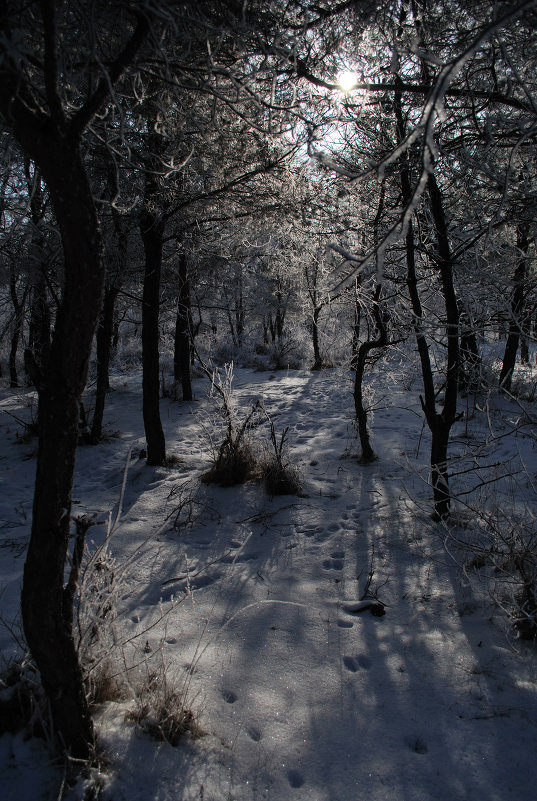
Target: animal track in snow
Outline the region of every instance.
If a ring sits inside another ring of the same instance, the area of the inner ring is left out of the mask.
[[[340,530],[340,526],[338,523],[334,523],[334,524],[329,525],[326,530],[331,533],[335,533]]]
[[[371,660],[368,656],[360,655],[356,657],[347,656],[343,657],[343,663],[346,668],[351,672],[356,673],[361,668],[366,670],[370,668],[372,664]]]
[[[255,727],[251,727],[247,729],[247,733],[251,740],[255,742],[259,742],[261,740],[262,736],[261,732],[256,728]]]
[[[359,667],[356,661],[353,657],[345,656],[343,659],[343,663],[347,670],[354,673],[358,672]]]
[[[305,781],[302,775],[299,771],[293,770],[288,770],[287,776],[289,783],[292,788],[298,788],[304,785]]]
[[[227,690],[228,691],[224,691],[223,690],[222,697],[226,703],[231,704],[235,703],[237,699],[237,698],[236,694],[231,691]]]
[[[426,742],[420,737],[410,736],[406,736],[405,741],[406,745],[416,754],[423,755],[428,753],[428,748]]]
[[[325,559],[322,563],[323,568],[330,570],[330,569],[337,570],[342,570],[344,566],[344,560],[345,552],[340,550],[332,552],[332,553],[329,559]]]
[[[334,559],[330,558],[332,559],[327,559],[322,562],[322,566],[327,570],[332,570],[330,569],[339,570],[343,570],[343,560],[338,559]]]
[[[337,626],[341,628],[348,629],[352,628],[355,624],[351,621],[342,619],[338,619],[337,622]]]

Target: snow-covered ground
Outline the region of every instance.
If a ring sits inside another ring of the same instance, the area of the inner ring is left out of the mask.
[[[537,665],[535,648],[516,639],[476,571],[465,574],[457,563],[466,559],[453,545],[446,554],[444,529],[431,521],[429,491],[422,477],[429,449],[418,401],[419,384],[411,385],[391,364],[388,388],[378,395],[373,427],[379,461],[365,467],[352,458],[358,450],[352,424],[352,376],[345,371],[257,373],[235,370],[234,397],[244,407],[262,397],[278,434],[290,425],[290,453],[302,477],[303,494],[270,498],[259,484],[223,488],[203,485],[198,478],[211,462],[204,421],[213,414],[207,379],[195,380],[196,401],[190,404],[161,401],[169,452],[179,458],[170,468],[150,468],[137,455],[144,446],[140,375],[114,375],[106,413],[107,430],[120,433],[97,447],[79,449],[73,511],[115,516],[124,476],[122,511],[109,546],[118,565],[126,565],[112,655],[120,672],[122,660],[134,664],[126,697],[106,703],[95,712],[99,739],[108,761],[101,778],[105,801],[376,801],[533,800],[537,783]],[[31,509],[35,441],[18,442],[19,424],[7,414],[0,414],[0,486],[1,608],[4,622],[15,620]],[[61,773],[50,765],[43,743],[7,733],[0,740],[3,801],[47,801],[58,797]],[[195,713],[206,736],[177,745],[156,742],[132,720],[135,692],[153,676],[161,689],[165,681],[171,705],[181,702]],[[503,464],[521,454],[531,476],[537,467],[531,436],[501,439],[495,456]],[[0,409],[28,419],[29,393],[1,389]],[[498,423],[489,409],[472,417],[476,437]],[[359,607],[370,575],[369,589],[384,607],[384,616]],[[7,660],[16,650],[10,631],[0,628],[0,646]],[[98,524],[89,531],[95,543],[102,542],[106,526]],[[472,438],[463,419],[455,432]],[[82,781],[67,796],[82,798]],[[472,520],[469,514],[465,530],[471,539]]]

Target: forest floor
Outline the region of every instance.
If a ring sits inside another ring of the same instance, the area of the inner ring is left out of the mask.
[[[144,446],[140,373],[114,375],[106,412],[107,442],[78,450],[74,511],[96,515],[89,549],[103,545],[108,512],[116,520],[106,556],[118,583],[116,616],[106,645],[111,666],[123,682],[123,696],[96,707],[95,719],[106,766],[66,792],[66,799],[81,799],[90,784],[100,783],[103,801],[447,801],[467,799],[533,801],[537,784],[537,651],[517,638],[499,602],[508,603],[491,574],[479,569],[462,540],[475,543],[475,514],[471,507],[457,509],[459,527],[451,530],[432,521],[427,469],[429,441],[419,405],[419,383],[391,361],[375,368],[388,390],[370,391],[376,463],[361,466],[353,424],[352,373],[342,370],[259,373],[235,369],[233,397],[243,411],[261,397],[279,435],[289,426],[289,454],[301,475],[301,495],[270,497],[258,482],[227,488],[204,485],[199,477],[210,465],[209,433],[214,432],[215,403],[207,379],[196,379],[194,403],[161,402],[169,453],[178,457],[168,468],[148,466],[138,455]],[[12,416],[0,413],[0,612],[0,647],[6,662],[17,655],[18,601],[31,514],[35,441],[21,439],[22,429]],[[520,416],[518,404],[492,397],[471,407],[456,426],[453,452],[490,439],[488,457],[508,473],[516,460],[525,467],[517,478],[482,486],[479,503],[524,505],[532,514],[532,480],[537,470],[537,453],[531,427],[502,438]],[[18,733],[0,737],[0,765],[3,801],[49,801],[58,797],[63,772],[50,764],[44,742]],[[176,746],[152,738],[160,703],[167,711],[192,710],[203,737],[187,736]],[[31,392],[0,389],[0,410],[29,418]],[[378,601],[373,613],[359,604],[366,592]],[[255,429],[257,440],[268,440],[266,424]]]

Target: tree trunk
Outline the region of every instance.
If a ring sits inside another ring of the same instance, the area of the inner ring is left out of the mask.
[[[275,335],[278,340],[282,339],[283,335],[285,316],[285,309],[283,305],[283,298],[281,288],[281,283],[278,278],[277,301],[277,307],[275,319]]]
[[[64,253],[65,284],[39,397],[39,441],[31,536],[25,567],[21,601],[24,630],[31,653],[37,664],[50,705],[55,728],[63,744],[74,757],[85,759],[90,755],[94,740],[93,727],[84,690],[81,670],[71,628],[66,624],[64,598],[64,573],[70,530],[71,493],[78,433],[80,400],[86,382],[91,346],[100,307],[104,276],[101,234],[91,192],[77,144],[57,136],[45,142],[40,166],[48,186],[61,233]]]
[[[437,257],[440,281],[446,312],[447,359],[443,408],[439,413],[436,408],[436,394],[428,344],[423,329],[423,311],[419,294],[416,270],[413,225],[410,219],[406,235],[407,284],[414,316],[413,323],[421,366],[424,392],[421,402],[425,417],[431,433],[431,473],[435,519],[443,519],[448,515],[450,507],[449,484],[447,466],[447,453],[451,428],[456,417],[459,369],[459,318],[457,301],[453,283],[451,252],[440,190],[433,174],[428,175],[428,188],[432,215],[434,221],[438,250]],[[410,204],[412,195],[408,154],[404,157],[400,172],[400,176],[403,204]],[[399,142],[405,138],[405,128],[401,105],[401,94],[397,91],[394,97],[394,105]]]
[[[361,309],[359,301],[359,284],[360,278],[357,276],[355,284],[354,322],[353,329],[351,355],[351,369],[356,369],[356,363],[360,341],[361,315]]]
[[[499,379],[500,387],[509,392],[511,390],[513,374],[516,362],[516,358],[521,334],[521,328],[520,323],[523,312],[525,291],[527,264],[527,252],[529,245],[529,228],[527,222],[520,222],[517,227],[517,245],[520,255],[514,274],[511,302],[511,315],[507,340]]]
[[[361,462],[366,463],[374,461],[377,457],[372,447],[368,427],[368,414],[363,402],[363,379],[368,355],[372,350],[386,346],[387,342],[387,332],[385,322],[379,305],[379,301],[382,287],[380,283],[376,285],[373,304],[373,314],[378,334],[377,338],[363,342],[359,347],[356,358],[354,392],[354,402],[361,448]]]
[[[35,364],[41,373],[44,373],[44,366],[48,360],[50,348],[50,331],[51,325],[49,304],[47,297],[45,274],[46,266],[41,264],[41,272],[32,289],[28,346]]]
[[[190,286],[187,268],[187,262],[185,254],[181,254],[179,262],[179,292],[175,331],[174,354],[174,379],[181,382],[182,388],[182,397],[184,401],[193,401],[191,377],[191,361],[190,357],[191,349],[191,309]]]
[[[20,301],[17,295],[16,278],[14,267],[12,267],[10,281],[10,291],[14,312],[14,322],[10,345],[9,361],[10,381],[10,387],[15,388],[19,386],[18,382],[17,365],[17,355],[18,347],[23,325],[23,315],[26,298],[28,290],[26,288]]]
[[[318,306],[314,308],[312,319],[312,340],[314,355],[314,363],[311,370],[320,370],[323,366],[319,343],[319,326],[318,322],[322,306]]]
[[[91,428],[90,439],[91,443],[96,444],[101,440],[106,394],[109,389],[109,371],[112,343],[115,304],[119,291],[118,287],[108,285],[105,289],[104,300],[96,336],[97,378],[95,405]]]
[[[147,465],[162,465],[166,457],[165,439],[160,414],[159,319],[160,284],[164,225],[147,208],[141,213],[140,226],[145,255],[145,264],[142,309],[143,415],[147,446]]]
[[[7,56],[12,29],[23,20],[16,4],[2,4],[1,26],[4,58],[0,59],[0,109],[5,127],[9,128],[24,151],[35,162],[47,186],[61,236],[64,260],[64,285],[47,362],[39,392],[39,439],[31,534],[24,570],[21,607],[25,635],[49,701],[55,732],[73,759],[88,760],[94,752],[94,732],[66,603],[64,576],[70,530],[72,485],[78,436],[79,407],[88,372],[92,343],[101,303],[104,281],[104,266],[102,240],[94,200],[79,147],[84,129],[109,97],[112,88],[136,55],[149,30],[149,15],[140,15],[127,42],[93,91],[69,118],[58,84],[71,80],[59,65],[59,41],[55,3],[41,2],[32,24],[41,25],[39,52],[26,54],[34,72],[39,73],[36,85],[30,85],[30,71],[20,68],[19,60]],[[35,90],[44,79],[45,92]]]

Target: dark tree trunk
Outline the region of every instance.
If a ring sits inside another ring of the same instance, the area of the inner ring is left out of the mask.
[[[354,318],[351,355],[351,369],[356,369],[356,363],[360,341],[361,317],[361,309],[359,301],[359,279],[357,276],[355,287],[355,295]]]
[[[21,603],[24,628],[29,647],[39,669],[58,735],[72,756],[85,759],[90,755],[94,739],[93,727],[83,686],[81,670],[71,628],[65,622],[64,573],[70,530],[71,493],[78,433],[81,396],[86,382],[92,340],[99,311],[104,277],[101,235],[91,192],[76,142],[56,136],[44,144],[40,166],[49,188],[54,209],[60,228],[64,253],[65,283],[47,363],[39,393],[39,442],[31,537],[25,566]]]
[[[379,304],[382,286],[378,284],[375,291],[373,305],[373,314],[378,334],[377,338],[365,341],[359,347],[356,359],[354,391],[354,402],[361,448],[361,461],[366,463],[376,460],[376,455],[372,447],[368,427],[368,413],[363,403],[363,379],[368,355],[372,350],[385,347],[387,343],[387,330]]]
[[[459,337],[459,314],[457,300],[453,282],[452,259],[444,210],[440,190],[433,173],[428,176],[428,190],[437,239],[438,251],[438,265],[446,313],[447,359],[443,407],[439,415],[430,408],[429,413],[432,439],[431,450],[431,460],[433,491],[436,515],[440,520],[449,513],[450,501],[447,462],[447,452],[451,428],[456,419],[460,360]]]
[[[44,367],[47,362],[50,346],[50,339],[51,317],[47,292],[47,274],[48,266],[44,248],[43,219],[46,207],[46,200],[43,192],[41,176],[36,166],[32,164],[31,160],[26,156],[24,166],[30,201],[30,209],[32,224],[32,234],[30,248],[32,271],[28,348],[31,354],[25,355],[25,363],[29,363],[30,357],[34,369],[40,374],[44,374]],[[36,388],[43,382],[39,379],[35,384]]]
[[[283,335],[285,316],[285,309],[283,305],[283,298],[281,288],[281,283],[278,279],[277,300],[277,308],[275,318],[275,336],[278,340],[282,339]]]
[[[431,210],[434,222],[438,249],[437,261],[441,287],[446,311],[447,359],[443,408],[439,413],[436,407],[436,396],[428,343],[423,330],[423,311],[419,294],[416,270],[413,225],[409,220],[406,236],[407,284],[414,316],[413,322],[422,372],[424,395],[420,400],[431,435],[431,448],[430,457],[435,519],[443,519],[449,514],[450,504],[449,482],[447,466],[447,453],[451,428],[456,418],[459,369],[459,318],[457,301],[453,283],[451,252],[441,194],[434,175],[430,174],[428,178],[428,187]],[[405,205],[411,203],[412,193],[408,155],[404,157],[400,172],[402,198]],[[394,105],[399,142],[405,138],[405,128],[401,105],[401,94],[397,91],[394,97]]]
[[[30,315],[29,338],[29,348],[34,362],[42,374],[44,370],[44,366],[47,362],[50,348],[50,331],[51,327],[50,310],[47,295],[45,272],[46,267],[43,263],[41,266],[41,273],[32,288],[32,293]]]
[[[18,347],[22,331],[24,315],[24,308],[28,289],[24,291],[22,299],[18,299],[16,284],[16,276],[13,268],[10,280],[10,291],[14,312],[14,322],[10,345],[9,361],[10,383],[10,387],[14,388],[18,387],[17,358]]]
[[[312,319],[312,342],[314,354],[314,363],[312,367],[313,370],[320,370],[323,365],[320,349],[319,340],[319,318],[322,307],[318,306],[314,308]]]
[[[1,24],[4,58],[0,59],[0,110],[4,123],[39,169],[47,186],[61,236],[64,260],[64,285],[47,362],[39,392],[39,439],[31,534],[25,565],[21,598],[22,619],[27,643],[40,673],[58,739],[73,758],[87,760],[93,755],[94,733],[66,603],[64,576],[71,521],[71,495],[77,443],[80,403],[87,376],[93,338],[101,304],[104,279],[102,240],[92,193],[80,151],[82,132],[110,95],[110,89],[134,57],[149,30],[148,16],[139,15],[132,35],[104,77],[70,118],[62,104],[59,83],[68,79],[58,66],[59,45],[55,3],[41,2],[33,19],[36,25],[42,24],[40,33],[42,46],[37,57],[27,56],[36,72],[43,68],[37,84],[44,80],[45,92],[37,92],[28,82],[28,71],[20,69],[19,61],[5,56],[13,27],[22,19],[16,4],[2,4]]]
[[[237,285],[235,307],[235,326],[238,345],[240,347],[242,346],[244,331],[244,322],[245,318],[244,309],[243,284],[242,267],[240,269],[237,276]]]
[[[188,276],[186,255],[181,253],[179,263],[179,292],[175,331],[174,354],[174,379],[181,382],[182,390],[182,397],[184,401],[192,401],[193,397],[191,378],[191,306],[190,285]]]
[[[152,466],[164,464],[166,457],[166,444],[160,414],[160,383],[159,326],[161,274],[164,242],[165,220],[161,207],[162,160],[166,147],[165,137],[156,129],[155,122],[158,118],[160,110],[157,100],[147,100],[144,110],[147,129],[145,136],[144,183],[144,201],[139,220],[139,227],[144,250],[145,262],[142,307],[143,416],[147,447],[147,464]]]
[[[160,416],[159,321],[160,286],[164,225],[146,206],[140,217],[140,227],[145,256],[145,264],[142,309],[143,416],[147,447],[147,465],[161,465],[165,462],[166,454],[165,439]]]
[[[96,336],[97,378],[95,406],[91,427],[90,440],[94,445],[101,440],[106,395],[109,389],[109,370],[112,347],[112,342],[115,304],[119,291],[119,287],[107,285],[105,289],[104,300]]]
[[[500,386],[507,391],[511,391],[512,380],[521,333],[521,327],[520,323],[523,312],[525,292],[527,265],[527,252],[529,245],[529,231],[528,224],[524,222],[517,225],[517,247],[520,254],[514,274],[511,302],[511,315],[507,340],[499,380]]]

